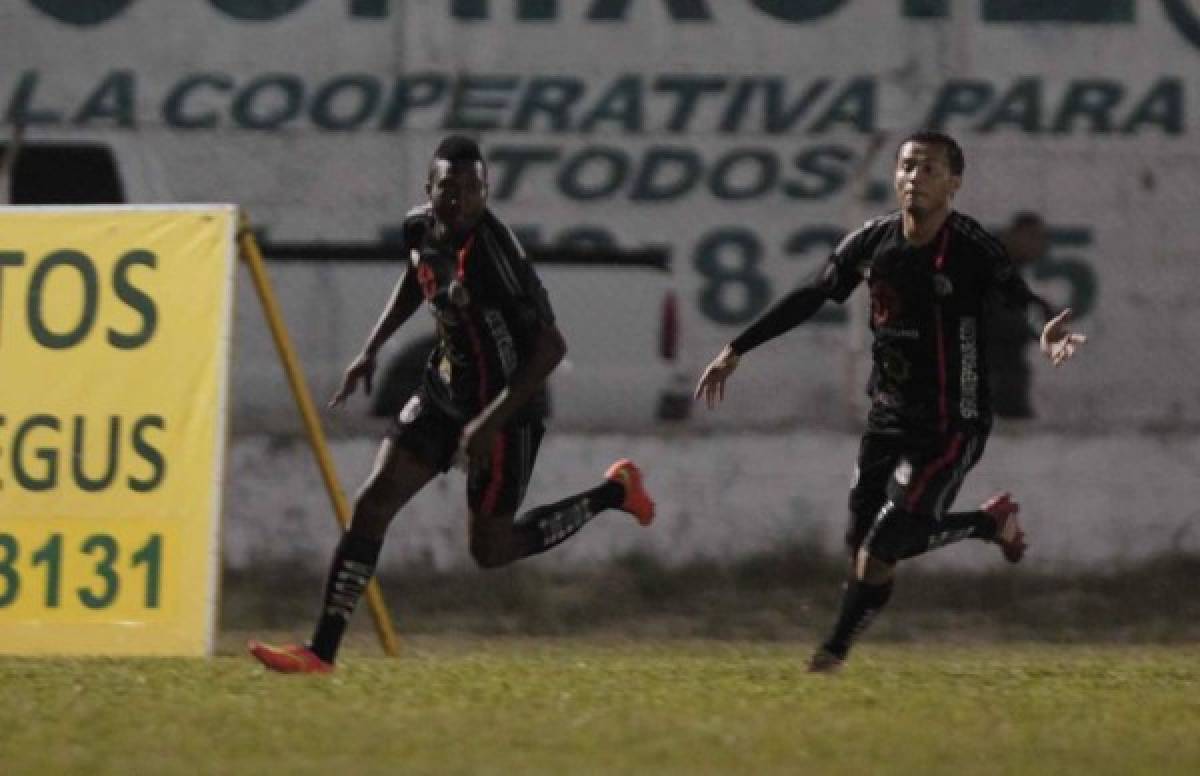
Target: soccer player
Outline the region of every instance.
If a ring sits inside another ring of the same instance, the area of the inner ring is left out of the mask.
[[[903,140],[896,154],[894,186],[900,209],[871,221],[846,237],[812,278],[778,301],[716,356],[700,379],[695,394],[713,408],[724,396],[725,384],[746,352],[811,318],[828,298],[842,303],[864,279],[869,287],[873,366],[868,391],[872,399],[850,494],[846,543],[851,557],[850,572],[835,627],[810,661],[810,671],[831,672],[840,669],[855,640],[890,599],[896,563],[956,541],[973,538],[996,543],[1008,561],[1019,562],[1027,546],[1012,495],[1000,492],[974,511],[948,511],[968,470],[980,459],[991,425],[987,378],[987,349],[981,319],[994,297],[1010,306],[1043,305],[1020,277],[1001,244],[971,218],[950,208],[962,180],[965,159],[957,142],[946,134],[922,130]],[[1069,308],[1047,322],[1040,335],[1041,350],[1057,366],[1070,358],[1086,337],[1068,331]]]
[[[323,673],[332,670],[339,644],[354,609],[376,567],[384,536],[394,515],[436,475],[458,463],[466,465],[470,555],[483,568],[495,568],[547,550],[568,539],[596,515],[608,509],[623,509],[644,526],[652,522],[656,508],[645,488],[640,470],[626,458],[612,464],[599,486],[515,517],[525,493],[542,436],[546,408],[545,381],[567,352],[545,290],[512,231],[487,208],[487,168],[477,143],[466,137],[451,134],[441,141],[430,164],[426,188],[429,202],[409,211],[403,226],[403,249],[411,261],[359,356],[350,365],[330,406],[339,406],[362,384],[369,394],[379,348],[425,302],[435,319],[439,338],[419,388],[395,418],[372,471],[356,499],[351,521],[334,554],[315,631],[309,644],[275,647],[252,641],[249,651],[268,668],[287,673]]]

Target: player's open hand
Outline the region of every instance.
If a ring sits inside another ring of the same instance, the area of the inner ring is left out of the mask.
[[[373,376],[376,368],[376,360],[374,354],[364,353],[358,356],[345,371],[341,385],[339,389],[328,403],[329,408],[335,408],[344,403],[346,399],[356,391],[359,382],[362,381],[367,395],[371,394]]]
[[[1046,323],[1040,341],[1040,347],[1043,353],[1052,361],[1055,366],[1059,366],[1074,355],[1076,348],[1086,342],[1086,335],[1071,332],[1067,327],[1072,315],[1072,310],[1068,308]]]
[[[724,398],[725,382],[736,369],[740,359],[739,355],[733,351],[732,347],[727,345],[706,368],[695,390],[694,398],[698,400],[703,397],[708,407],[713,408]]]

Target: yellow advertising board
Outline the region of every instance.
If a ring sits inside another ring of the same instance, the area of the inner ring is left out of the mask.
[[[211,653],[216,616],[221,495],[237,216],[233,206],[0,208],[0,654],[202,655]]]

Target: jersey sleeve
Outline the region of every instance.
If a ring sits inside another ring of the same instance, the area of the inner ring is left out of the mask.
[[[868,221],[862,227],[846,236],[838,245],[815,280],[819,282],[827,297],[839,303],[844,303],[850,295],[863,279],[863,268],[867,265],[869,258],[868,246],[874,221]]]
[[[398,248],[407,263],[411,263],[411,252],[415,249],[419,249],[423,242],[429,223],[430,206],[422,205],[413,208],[407,213],[398,234],[400,241]]]
[[[527,258],[523,258],[513,263],[523,293],[518,299],[518,304],[523,307],[526,318],[544,325],[549,325],[555,323],[555,317],[548,294],[532,264]]]
[[[998,299],[1002,305],[1015,309],[1023,309],[1034,303],[1044,312],[1048,310],[1046,303],[1034,293],[1020,273],[1004,245],[997,239],[977,224],[972,223],[972,228],[969,233],[978,253],[984,257],[986,270],[985,282],[991,295]]]
[[[496,243],[497,270],[500,275],[501,287],[505,289],[508,303],[523,323],[528,326],[548,326],[554,324],[555,316],[548,293],[514,232],[505,224],[489,214],[488,221],[488,237]]]
[[[863,278],[861,267],[865,266],[868,255],[866,236],[874,222],[868,222],[862,228],[843,239],[825,264],[817,269],[807,280],[779,299],[760,317],[729,344],[735,353],[742,354],[786,332],[808,320],[816,313],[828,298],[843,303]]]

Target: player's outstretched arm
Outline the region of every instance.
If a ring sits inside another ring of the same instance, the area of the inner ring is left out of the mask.
[[[731,345],[726,345],[707,367],[699,381],[694,394],[695,400],[703,397],[708,407],[713,408],[724,398],[725,382],[737,368],[740,358]]]
[[[343,404],[357,389],[359,382],[363,383],[366,395],[370,395],[372,388],[373,378],[376,368],[376,356],[374,352],[364,351],[355,358],[343,373],[343,378],[338,390],[328,403],[328,407],[335,408]]]
[[[1067,308],[1046,323],[1041,335],[1040,342],[1041,351],[1052,361],[1055,366],[1059,366],[1074,355],[1076,349],[1086,341],[1086,335],[1070,331],[1067,327],[1072,315],[1072,310]]]
[[[422,299],[415,271],[410,267],[398,283],[388,303],[369,336],[363,350],[345,370],[340,387],[328,403],[329,408],[338,407],[357,390],[359,383],[363,384],[367,395],[371,394],[373,377],[376,367],[376,357],[379,350],[390,337],[418,308]]]

